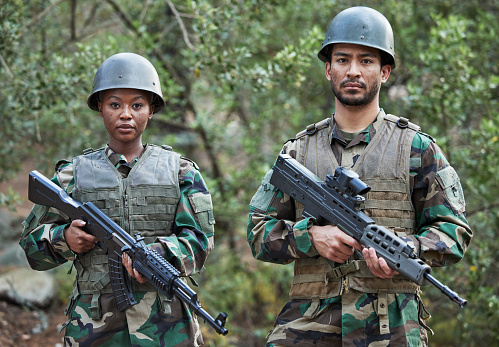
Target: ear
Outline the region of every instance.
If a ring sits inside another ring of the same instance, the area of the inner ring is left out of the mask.
[[[98,110],[98,111],[102,118],[103,115],[102,110],[103,103],[100,101],[97,102]]]
[[[327,80],[331,81],[331,64],[330,62],[326,62],[325,65],[325,73]]]
[[[153,117],[155,106],[156,105],[152,104],[150,106],[150,110],[149,119],[151,119]]]
[[[384,65],[381,69],[381,82],[384,83],[387,81],[390,75],[391,71],[391,66],[387,64],[388,65]]]

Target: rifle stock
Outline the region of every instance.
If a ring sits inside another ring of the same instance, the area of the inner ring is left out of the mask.
[[[125,231],[117,224],[90,202],[81,203],[73,199],[61,188],[37,171],[32,171],[29,175],[29,184],[28,199],[34,203],[55,208],[61,211],[72,220],[81,219],[87,223],[82,229],[99,239],[97,246],[101,247],[109,256],[109,272],[112,290],[117,302],[118,310],[123,311],[136,303],[132,293],[130,278],[122,263],[122,253],[126,252],[131,257],[134,267],[160,291],[168,296],[175,295],[192,309],[195,314],[202,318],[221,335],[227,335],[228,331],[225,327],[227,314],[222,312],[215,319],[202,308],[196,293],[181,280],[179,272],[157,252],[147,247],[139,233],[135,239]]]
[[[287,154],[280,154],[274,166],[270,183],[297,201],[304,205],[303,217],[313,217],[320,224],[325,220],[337,226],[344,232],[352,237],[365,247],[374,248],[379,256],[384,258],[389,266],[410,280],[420,285],[433,284],[452,300],[462,307],[466,306],[466,301],[457,294],[441,283],[430,274],[432,268],[416,256],[412,247],[385,227],[376,225],[374,221],[362,211],[365,198],[360,195],[368,192],[371,188],[360,180],[355,172],[341,167],[337,168],[334,176],[330,175],[323,181],[304,166]]]

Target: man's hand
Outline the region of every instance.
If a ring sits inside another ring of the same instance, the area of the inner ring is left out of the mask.
[[[372,273],[377,277],[382,278],[390,278],[398,274],[398,272],[390,268],[384,258],[378,258],[376,251],[372,248],[364,248],[362,252],[365,260]]]
[[[364,247],[353,238],[346,234],[337,227],[331,225],[321,226],[313,225],[308,231],[312,243],[320,255],[338,263],[343,263],[354,253],[355,249],[361,251]]]
[[[96,244],[99,240],[92,235],[82,230],[86,223],[83,220],[77,219],[72,221],[69,227],[64,231],[64,235],[66,242],[71,250],[76,253],[83,253],[88,251],[95,247]]]
[[[147,282],[147,278],[146,278],[139,273],[135,268],[133,268],[132,260],[127,253],[123,253],[122,256],[122,262],[131,277],[136,279],[139,283],[143,283]]]

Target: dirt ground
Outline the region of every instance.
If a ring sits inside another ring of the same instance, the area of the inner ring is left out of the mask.
[[[61,347],[63,340],[63,333],[58,333],[59,327],[66,321],[66,317],[63,313],[65,307],[54,307],[44,310],[31,310],[4,301],[0,301],[0,347],[29,347],[33,346],[42,347]]]

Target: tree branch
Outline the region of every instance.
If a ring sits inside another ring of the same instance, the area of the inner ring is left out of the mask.
[[[70,30],[70,36],[72,41],[76,40],[76,16],[77,0],[71,0],[71,11]]]
[[[30,26],[35,24],[36,23],[51,12],[52,10],[65,0],[57,0],[57,1],[53,3],[48,7],[37,15],[38,16],[33,17],[30,21],[21,27],[21,30],[28,29]]]
[[[12,71],[7,64],[7,63],[4,59],[1,53],[0,54],[0,61],[4,67],[8,74],[11,78],[14,78],[14,75]]]
[[[169,0],[165,0],[165,1],[168,5],[172,11],[176,19],[183,34],[184,41],[189,48],[194,51],[197,52],[197,50],[191,43],[188,37],[188,34],[183,22],[180,16],[173,3]]]

